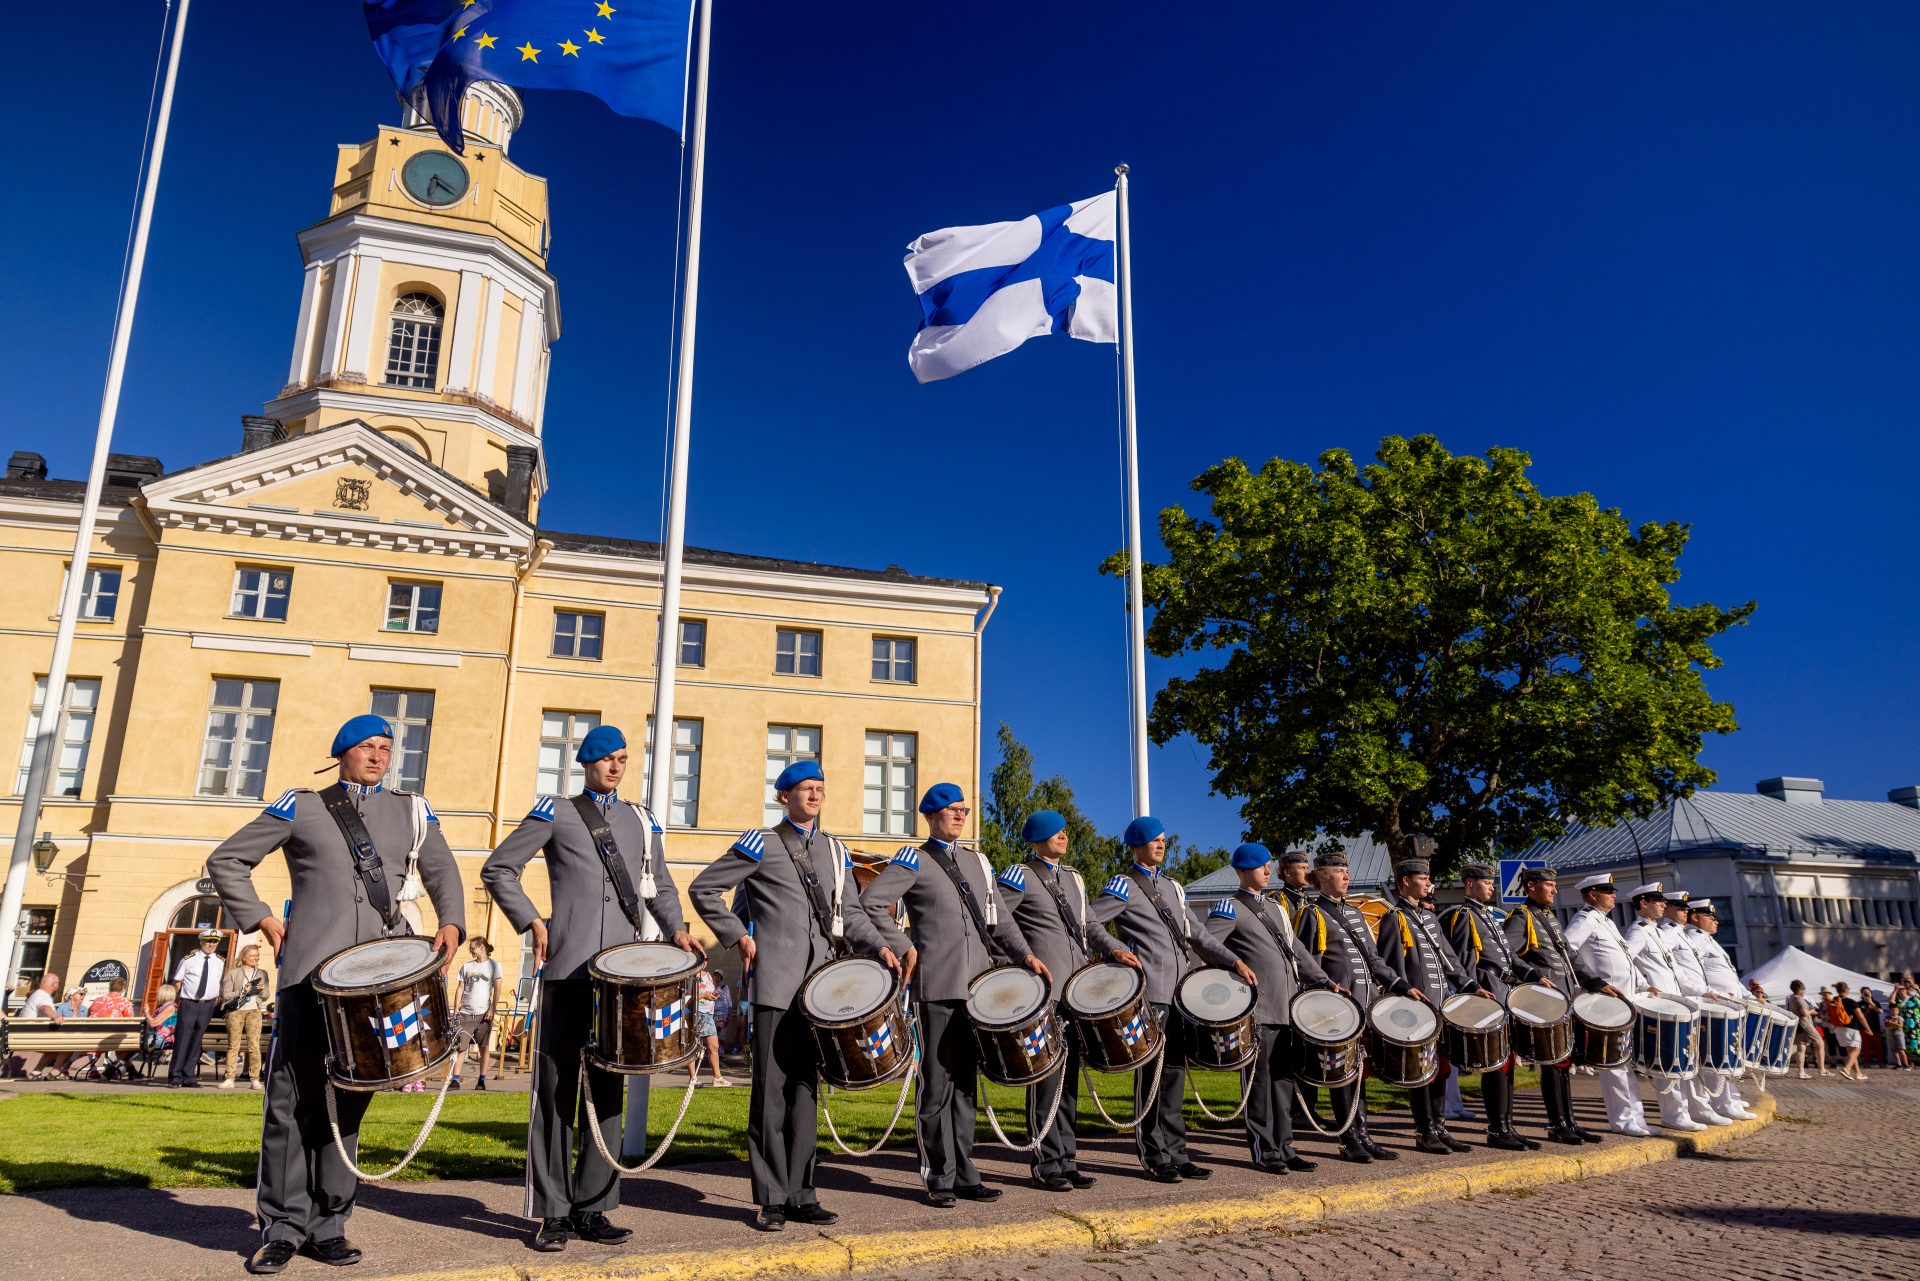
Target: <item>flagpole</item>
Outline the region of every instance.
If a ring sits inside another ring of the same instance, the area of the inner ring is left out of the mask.
[[[1116,254],[1119,333],[1119,356],[1123,423],[1128,557],[1129,636],[1128,647],[1134,814],[1150,814],[1148,771],[1148,744],[1142,568],[1143,561],[1139,493],[1132,308],[1128,184],[1129,165],[1116,166],[1117,216]]]
[[[35,728],[34,740],[4,887],[0,895],[0,928],[17,943],[23,933],[22,906],[32,846],[52,757],[52,743],[61,717],[79,606],[84,590],[105,472],[117,416],[127,356],[167,137],[190,0],[180,0],[158,110],[150,161],[138,208],[134,239],[118,305],[108,373],[101,401],[93,456],[79,516],[65,589],[62,595],[43,705]],[[6,962],[13,965],[11,947]]]
[[[689,458],[702,219],[712,0],[699,0],[689,143],[690,163],[686,255],[681,303],[670,478],[656,670],[656,695],[646,803],[665,827],[670,813],[673,759],[675,750],[674,711]],[[629,1078],[627,1124],[623,1138],[623,1156],[636,1156],[645,1152],[647,1079],[637,1075]]]

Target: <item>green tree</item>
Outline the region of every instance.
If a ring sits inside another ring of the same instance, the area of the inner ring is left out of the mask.
[[[1598,825],[1649,812],[1714,780],[1698,759],[1705,735],[1734,731],[1734,709],[1707,696],[1701,672],[1719,665],[1710,640],[1747,619],[1755,606],[1671,605],[1687,525],[1629,522],[1590,495],[1545,496],[1527,477],[1528,455],[1499,447],[1481,457],[1453,456],[1432,436],[1386,438],[1365,468],[1343,450],[1322,454],[1318,468],[1273,458],[1255,473],[1236,458],[1207,469],[1192,485],[1209,499],[1210,519],[1168,507],[1159,522],[1168,562],[1144,567],[1149,649],[1161,656],[1220,654],[1220,663],[1171,680],[1155,699],[1150,725],[1157,742],[1187,732],[1209,748],[1216,793],[1242,798],[1241,813],[1257,837],[1276,845],[1371,830],[1399,858],[1423,830],[1437,837],[1443,870],[1492,844],[1515,847],[1560,834],[1569,819]],[[1124,552],[1103,567],[1124,573]]]
[[[1028,817],[1041,810],[1055,810],[1066,819],[1070,846],[1064,861],[1080,870],[1095,891],[1105,878],[1125,865],[1125,852],[1116,838],[1103,835],[1077,806],[1071,787],[1062,776],[1035,780],[1032,753],[1003,722],[997,733],[1002,758],[991,774],[981,829],[982,848],[995,868],[1004,868],[1026,857],[1028,847],[1018,837]]]

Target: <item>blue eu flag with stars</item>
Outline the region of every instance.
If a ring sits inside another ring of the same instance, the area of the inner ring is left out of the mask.
[[[439,134],[456,154],[465,150],[459,109],[470,83],[492,80],[519,89],[569,89],[592,94],[618,114],[654,120],[678,132],[683,129],[692,0],[365,0],[365,14],[375,47],[403,98],[424,87],[426,108]]]

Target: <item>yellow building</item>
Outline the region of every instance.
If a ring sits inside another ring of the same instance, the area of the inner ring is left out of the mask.
[[[169,473],[148,458],[115,456],[100,512],[36,861],[7,977],[54,968],[72,984],[99,961],[120,960],[134,973],[136,1000],[174,943],[156,935],[216,921],[219,906],[200,883],[208,852],[288,787],[313,786],[338,723],[371,707],[397,725],[393,784],[423,790],[437,810],[468,887],[470,930],[491,932],[511,981],[522,956],[479,888],[479,865],[541,793],[578,790],[572,747],[597,722],[622,724],[637,747],[653,702],[661,566],[654,545],[541,528],[543,394],[559,313],[548,253],[547,184],[507,159],[522,105],[510,89],[483,83],[467,99],[468,154],[456,159],[417,118],[339,151],[328,217],[300,234],[305,272],[286,387],[243,426],[239,452]],[[982,584],[690,549],[684,579],[669,853],[681,887],[738,834],[775,814],[769,782],[792,759],[817,757],[830,781],[824,822],[857,846],[881,852],[916,830],[918,792],[943,778],[977,791],[982,634],[998,589]],[[0,709],[29,735],[43,686],[82,486],[49,478],[38,455],[16,452],[0,484],[0,550],[8,566],[0,609]],[[0,833],[15,830],[25,757],[0,811]],[[263,897],[279,903],[286,881],[277,858],[262,868]]]

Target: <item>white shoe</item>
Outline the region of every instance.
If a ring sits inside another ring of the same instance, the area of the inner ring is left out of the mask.
[[[1732,1121],[1728,1118],[1710,1110],[1693,1113],[1692,1117],[1696,1122],[1713,1127],[1732,1125]]]
[[[264,1091],[264,1078],[257,1076],[253,1078],[252,1087],[257,1091]]]
[[[1739,1105],[1725,1114],[1736,1120],[1753,1120],[1758,1119],[1757,1114]]]
[[[1709,1127],[1689,1118],[1684,1118],[1674,1121],[1663,1120],[1660,1125],[1664,1128],[1685,1132],[1702,1131]]]
[[[1611,1127],[1612,1132],[1628,1137],[1649,1137],[1648,1131],[1638,1130],[1629,1127],[1615,1126]]]
[[[232,1078],[225,1078],[220,1083],[218,1088],[224,1090],[230,1090],[235,1088],[235,1080]]]

